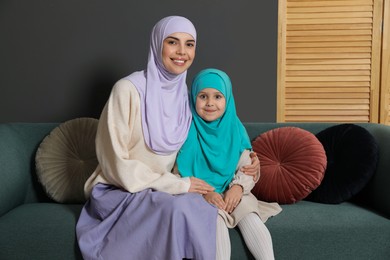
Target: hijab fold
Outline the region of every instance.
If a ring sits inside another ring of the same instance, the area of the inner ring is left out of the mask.
[[[193,118],[187,139],[178,154],[177,163],[180,174],[185,177],[194,176],[204,180],[214,187],[216,192],[221,193],[225,191],[234,176],[238,162],[242,152],[246,149],[251,149],[251,143],[244,127],[237,115],[232,90],[232,85],[230,79],[227,74],[222,71],[215,69],[205,69],[198,73],[195,77],[192,84],[190,98],[190,106],[193,114]],[[208,122],[199,117],[196,111],[196,98],[199,92],[206,88],[213,88],[218,90],[224,95],[226,102],[225,110],[222,116],[214,121]]]
[[[166,70],[162,61],[162,52],[164,39],[171,34],[177,32],[181,32],[191,34],[196,41],[196,30],[192,23],[186,18],[179,16],[170,16],[162,19],[155,25],[152,31],[150,39],[150,47],[147,66],[146,70],[135,72],[125,78],[131,81],[135,86],[140,94],[142,126],[145,141],[148,147],[153,151],[158,154],[166,155],[178,151],[184,142],[187,136],[191,122],[191,113],[188,102],[188,94],[186,82],[186,71],[178,75],[173,74]]]

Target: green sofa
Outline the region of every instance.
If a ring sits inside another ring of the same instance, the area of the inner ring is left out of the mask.
[[[390,259],[390,126],[375,124],[360,124],[374,136],[379,145],[379,160],[376,173],[366,188],[363,196],[359,196],[359,200],[350,201],[339,204],[322,204],[303,200],[294,204],[282,205],[283,211],[278,215],[268,220],[267,225],[272,235],[276,259],[366,259]],[[82,259],[75,236],[75,226],[83,204],[62,204],[51,201],[44,192],[35,172],[35,154],[39,145],[45,136],[59,124],[53,123],[0,123],[0,175],[1,179],[0,198],[0,260],[21,259],[46,259],[61,260]],[[251,139],[268,130],[283,126],[297,126],[315,134],[333,124],[321,123],[300,123],[296,124],[276,123],[245,123]],[[230,230],[232,249],[232,259],[252,259],[237,229]]]

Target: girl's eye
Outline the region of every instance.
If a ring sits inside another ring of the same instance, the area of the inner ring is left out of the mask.
[[[202,94],[198,96],[200,99],[205,99],[207,97],[203,94]]]
[[[216,99],[220,99],[224,97],[221,95],[216,95]]]

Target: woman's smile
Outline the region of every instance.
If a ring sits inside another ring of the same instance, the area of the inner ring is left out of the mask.
[[[175,65],[180,66],[184,66],[186,62],[186,60],[184,59],[179,59],[181,58],[177,59],[173,58],[171,59]]]

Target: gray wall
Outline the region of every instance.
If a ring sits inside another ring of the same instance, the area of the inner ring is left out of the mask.
[[[1,0],[0,5],[0,122],[61,122],[78,117],[88,116],[98,118],[113,85],[119,79],[145,67],[148,52],[149,36],[152,26],[161,18],[168,15],[181,15],[187,17],[195,24],[198,34],[197,57],[188,74],[188,84],[196,72],[207,67],[215,67],[226,71],[232,79],[238,114],[244,122],[258,121],[271,122],[276,121],[276,72],[277,50],[277,0],[262,1],[252,0],[197,0],[193,1],[177,0],[145,0],[141,1],[121,0],[33,0]]]

